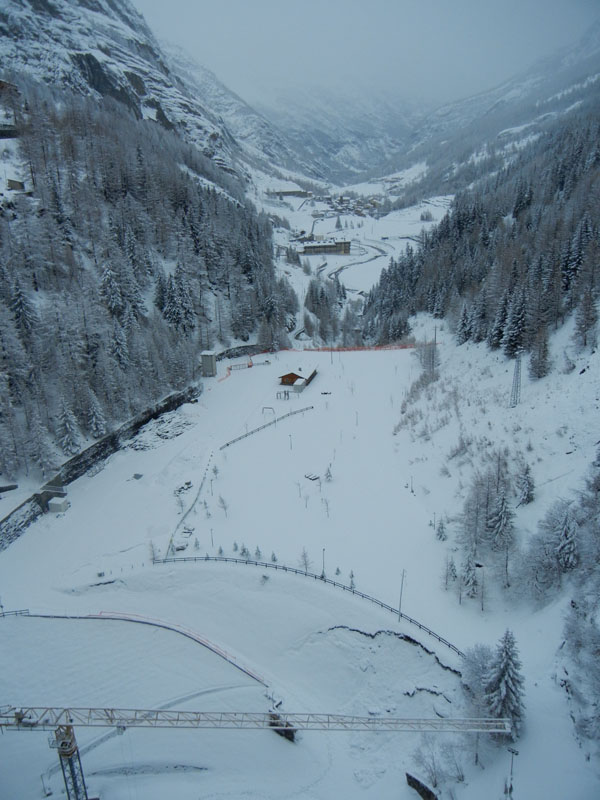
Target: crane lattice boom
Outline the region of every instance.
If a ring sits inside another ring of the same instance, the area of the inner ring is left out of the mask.
[[[155,710],[108,708],[9,707],[0,708],[0,728],[16,730],[50,730],[62,725],[93,727],[197,728],[248,729],[279,729],[347,731],[384,731],[477,732],[511,734],[510,720],[504,719],[474,718],[447,718],[412,719],[312,713],[211,712],[176,710]]]

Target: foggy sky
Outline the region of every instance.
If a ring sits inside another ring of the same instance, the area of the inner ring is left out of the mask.
[[[282,87],[341,86],[382,87],[408,99],[438,102],[457,99],[492,87],[560,47],[574,43],[600,14],[600,0],[132,0],[157,38],[178,44],[247,102],[267,102],[272,92]]]

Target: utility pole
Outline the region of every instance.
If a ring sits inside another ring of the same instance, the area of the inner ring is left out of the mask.
[[[401,581],[400,593],[399,602],[399,606],[398,619],[400,622],[402,616],[401,611],[402,598],[404,581],[405,577],[405,569],[402,570]]]
[[[521,395],[521,352],[519,351],[516,355],[513,379],[512,391],[511,392],[510,407],[513,408],[519,404]]]
[[[485,588],[484,590],[485,564],[475,562],[475,567],[481,569],[481,610],[484,611],[484,594]]]
[[[504,793],[506,797],[511,798],[513,797],[513,762],[514,756],[519,754],[519,751],[513,748],[507,747],[508,751],[511,755],[510,776],[509,783],[507,786],[505,783],[505,788]]]

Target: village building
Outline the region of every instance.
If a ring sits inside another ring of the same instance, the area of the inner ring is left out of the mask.
[[[300,189],[288,189],[284,190],[275,190],[267,191],[267,197],[276,197],[282,199],[285,197],[290,197],[307,198],[312,196],[312,192]]]
[[[334,242],[320,242],[312,244],[304,244],[303,254],[308,255],[335,254],[345,255],[350,253],[351,241],[338,241]]]
[[[289,372],[279,377],[280,383],[282,385],[291,387],[293,391],[298,393],[303,391],[312,381],[315,377],[317,373],[317,369],[315,367],[313,370],[304,374],[300,368],[297,372]]]

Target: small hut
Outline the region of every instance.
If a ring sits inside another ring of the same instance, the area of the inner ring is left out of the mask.
[[[203,351],[201,354],[201,369],[203,377],[215,377],[217,373],[216,360],[216,353],[212,351]]]
[[[309,373],[303,374],[301,368],[296,372],[290,372],[278,377],[282,386],[291,386],[295,392],[302,392],[307,387],[317,374],[317,369],[315,368]]]

